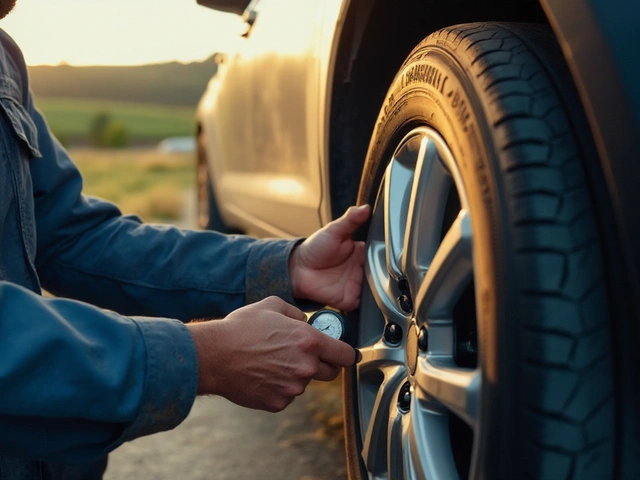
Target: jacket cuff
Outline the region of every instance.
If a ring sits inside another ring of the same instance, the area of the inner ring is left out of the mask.
[[[293,298],[289,275],[289,258],[294,247],[303,241],[302,237],[294,240],[266,239],[256,241],[251,248],[248,259],[246,273],[246,304],[252,304],[270,296],[277,296],[292,304],[296,304]]]
[[[171,429],[178,425],[187,417],[196,398],[198,375],[196,351],[192,336],[184,324],[178,320],[136,317],[131,319],[138,325],[145,342],[147,357],[145,384],[138,414],[131,425],[125,431],[121,440],[126,441],[142,436]]]

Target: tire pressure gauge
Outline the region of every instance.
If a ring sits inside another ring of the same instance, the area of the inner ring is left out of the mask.
[[[349,332],[347,320],[339,313],[332,310],[324,309],[316,312],[309,318],[308,323],[315,328],[332,338],[343,341],[347,340]]]

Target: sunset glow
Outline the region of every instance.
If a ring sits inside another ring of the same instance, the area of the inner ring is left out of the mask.
[[[4,19],[0,20],[0,27],[15,39],[22,49],[29,65],[68,63],[74,65],[131,65],[171,61],[175,60],[185,62],[203,60],[216,51],[226,51],[233,42],[237,41],[242,28],[242,22],[238,16],[220,13],[196,4],[196,0],[17,0],[17,7]]]

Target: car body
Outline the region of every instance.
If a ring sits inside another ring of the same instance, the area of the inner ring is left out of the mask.
[[[589,128],[576,129],[590,149],[585,164],[598,221],[612,316],[626,319],[612,329],[619,404],[617,435],[623,439],[615,458],[616,475],[638,473],[637,459],[628,453],[638,448],[639,418],[632,410],[639,398],[640,384],[632,373],[639,357],[635,345],[640,338],[640,221],[637,186],[640,182],[640,43],[636,40],[640,8],[634,0],[611,2],[600,0],[481,1],[371,0],[273,0],[235,1],[198,0],[202,4],[244,16],[244,26],[235,48],[227,53],[200,102],[197,117],[201,146],[206,153],[207,185],[219,211],[221,225],[259,236],[307,236],[356,203],[372,133],[390,84],[412,50],[424,38],[443,27],[472,22],[525,22],[549,26],[560,45]]]

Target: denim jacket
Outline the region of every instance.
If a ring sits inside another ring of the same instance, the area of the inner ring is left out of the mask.
[[[292,302],[288,277],[288,259],[294,240],[263,240],[143,224],[135,216],[123,216],[113,204],[82,195],[82,178],[63,147],[54,138],[30,96],[26,67],[18,47],[0,30],[0,479],[101,478],[107,453],[127,440],[176,427],[188,414],[196,396],[197,368],[194,344],[183,322],[195,318],[222,316],[243,305],[274,294]],[[55,299],[41,297],[41,287],[57,295]]]

